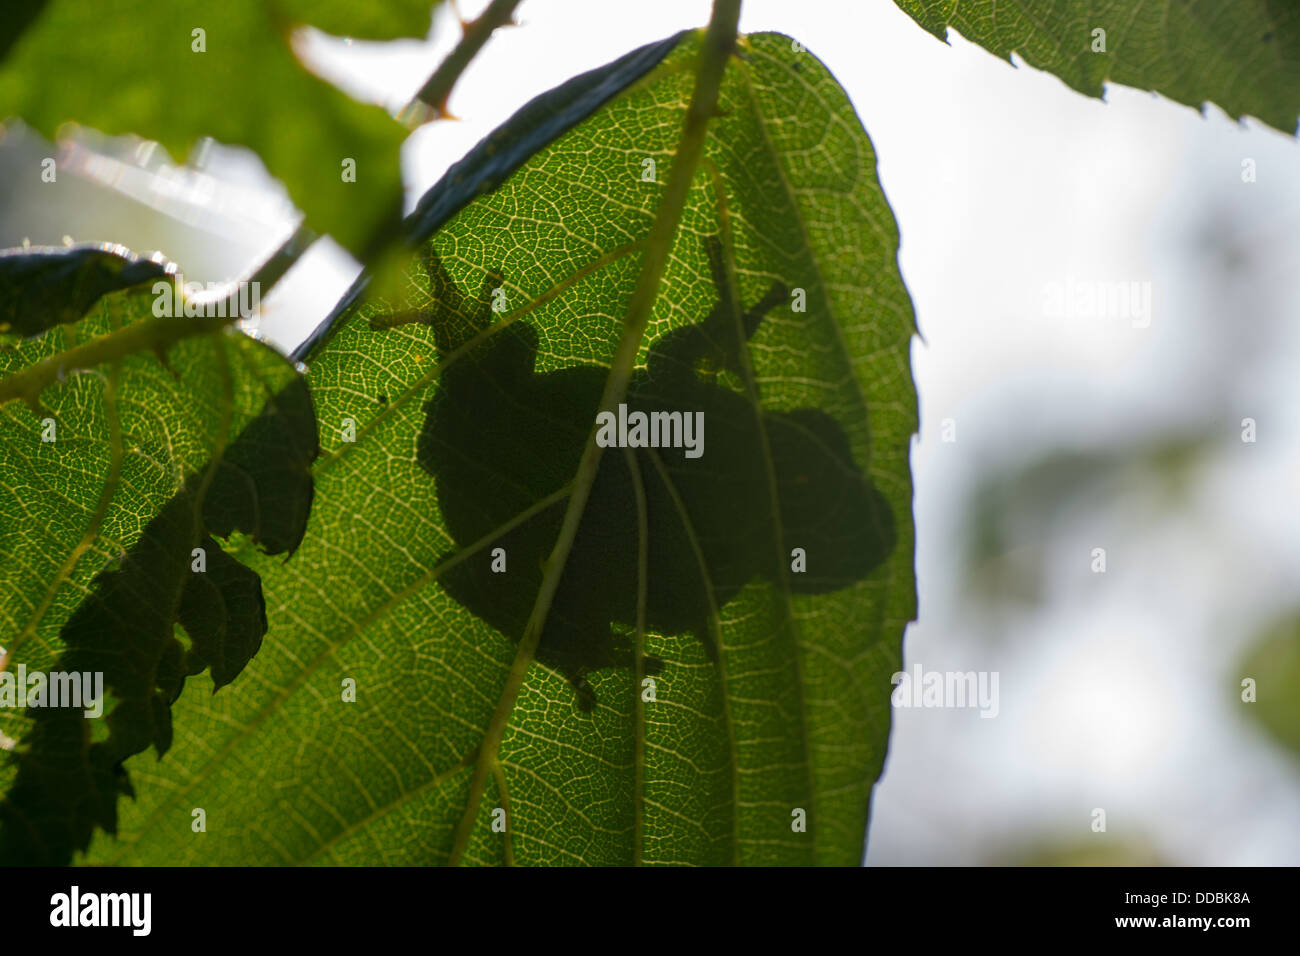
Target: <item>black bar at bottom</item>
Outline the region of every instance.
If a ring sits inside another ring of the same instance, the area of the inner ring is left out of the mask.
[[[800,948],[831,943],[830,930],[844,930],[864,945],[910,935],[925,943],[1055,939],[1211,940],[1229,944],[1257,933],[1286,933],[1295,872],[1287,869],[986,869],[686,870],[677,872],[569,870],[539,874],[524,871],[355,869],[73,869],[8,871],[1,876],[0,909],[10,942],[37,936],[112,937],[133,944],[151,940],[213,944],[250,942],[269,930],[288,934],[298,945],[376,942],[375,934],[410,932],[447,945],[468,929],[500,943],[553,941],[599,947],[605,925],[631,940],[678,937],[693,927],[736,940],[784,929],[804,938]],[[766,948],[785,945],[771,937]],[[465,917],[488,917],[472,925]]]

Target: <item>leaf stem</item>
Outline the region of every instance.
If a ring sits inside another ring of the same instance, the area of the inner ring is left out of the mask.
[[[500,27],[513,24],[513,13],[521,0],[494,0],[476,20],[462,23],[463,34],[461,39],[425,83],[414,99],[402,112],[399,118],[413,126],[418,125],[430,118],[450,118],[446,105],[456,82],[493,33]],[[429,117],[430,108],[434,115]]]
[[[199,316],[187,319],[168,317],[154,318],[138,322],[53,355],[0,380],[0,404],[19,398],[23,399],[39,413],[39,395],[44,388],[68,372],[87,369],[147,350],[152,350],[160,354],[182,339],[213,333],[239,319],[237,314],[233,317],[217,316]]]

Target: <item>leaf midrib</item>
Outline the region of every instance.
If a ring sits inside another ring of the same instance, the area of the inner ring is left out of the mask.
[[[613,408],[624,399],[653,307],[661,290],[663,276],[692,183],[703,154],[709,123],[716,109],[723,79],[736,42],[741,0],[716,0],[698,57],[694,88],[686,112],[672,167],[645,247],[640,274],[629,304],[624,327],[598,407]],[[457,864],[467,845],[482,795],[487,769],[496,762],[497,750],[543,631],[549,610],[577,534],[604,450],[597,442],[593,423],[573,485],[573,490],[554,549],[550,553],[538,596],[498,703],[479,749],[465,811],[455,831],[449,864]]]

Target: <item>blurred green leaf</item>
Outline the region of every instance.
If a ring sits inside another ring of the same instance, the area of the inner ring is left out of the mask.
[[[290,30],[305,22],[348,36],[424,36],[430,23],[431,0],[368,4],[339,0],[317,3],[238,0],[216,4],[195,0],[125,0],[106,7],[69,0],[50,0],[0,62],[0,102],[8,115],[16,115],[52,139],[61,124],[72,120],[111,135],[130,133],[157,140],[179,161],[202,136],[254,149],[272,174],[282,181],[314,231],[327,232],[356,255],[367,257],[400,217],[402,194],[398,150],[407,132],[380,107],[362,104],[307,71],[290,50]],[[343,161],[355,161],[355,182],[343,181]],[[33,189],[40,185],[39,169],[32,169]],[[195,52],[200,29],[205,52]]]
[[[1011,847],[987,863],[994,866],[1085,867],[1119,866],[1130,867],[1158,867],[1176,865],[1143,833],[1130,838],[1118,839],[1112,834],[1094,833],[1087,839],[1062,839],[1057,842],[1045,839],[1017,847]]]
[[[1278,623],[1268,630],[1250,651],[1241,665],[1241,678],[1253,679],[1256,699],[1253,703],[1242,702],[1241,706],[1281,745],[1300,758],[1300,615]],[[1235,692],[1239,700],[1244,688],[1238,687]]]
[[[306,23],[333,36],[377,41],[410,38],[423,39],[430,29],[433,11],[442,0],[382,0],[378,2],[359,3],[348,0],[271,0],[270,6],[274,7],[282,18],[291,23]]]
[[[1037,457],[986,474],[973,491],[965,511],[960,546],[968,599],[980,605],[1033,605],[1043,600],[1052,542],[1071,521],[1087,521],[1131,507],[1150,523],[1162,519],[1165,513],[1189,506],[1189,492],[1216,438],[1211,433],[1187,432],[1147,437],[1126,446],[1054,448]],[[1154,510],[1149,503],[1153,499],[1163,507]]]

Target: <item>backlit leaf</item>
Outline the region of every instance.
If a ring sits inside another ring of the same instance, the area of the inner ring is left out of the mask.
[[[731,61],[643,340],[633,357],[626,403],[631,410],[704,412],[703,455],[676,448],[604,451],[534,657],[519,651],[595,418],[677,150],[701,44],[691,34],[650,73],[450,218],[414,255],[406,296],[354,303],[309,357],[323,453],[314,470],[315,502],[302,544],[288,562],[243,548],[234,555],[262,577],[269,628],[265,645],[232,692],[209,696],[190,681],[175,709],[175,745],[164,761],[128,760],[138,797],[123,808],[119,839],[99,838],[89,858],[112,863],[857,863],[862,855],[870,789],[882,766],[902,629],[915,612],[908,447],[916,422],[908,355],[914,320],[896,265],[897,229],[875,176],[874,151],[843,91],[820,63],[781,35],[749,36]],[[194,807],[206,810],[208,833],[190,834]],[[475,772],[487,774],[481,800],[469,800]],[[491,756],[479,747],[496,728],[503,732]]]

